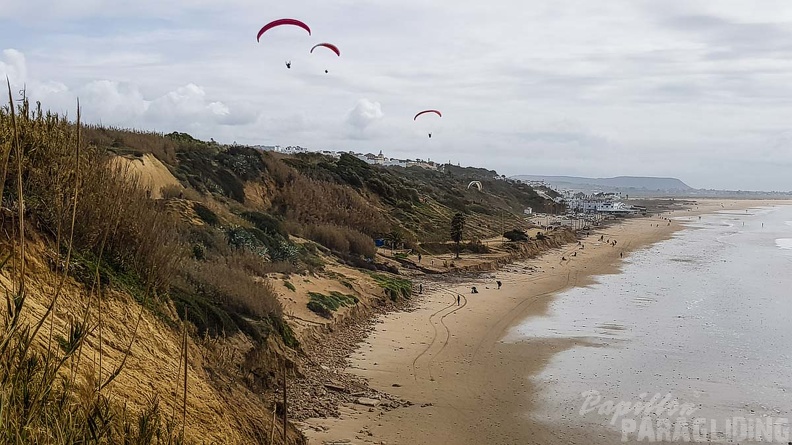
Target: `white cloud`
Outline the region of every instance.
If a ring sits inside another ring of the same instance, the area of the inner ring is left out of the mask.
[[[25,83],[27,79],[27,66],[25,56],[19,51],[15,49],[6,49],[2,51],[3,60],[0,60],[0,75],[2,75],[9,78],[10,82],[16,85]]]
[[[351,130],[350,136],[356,138],[363,138],[368,128],[377,122],[382,120],[385,116],[380,103],[371,101],[368,99],[364,98],[357,101],[355,107],[350,110],[347,115],[346,122]]]
[[[25,55],[15,50],[4,50],[4,60],[0,60],[0,74],[9,75],[13,90],[26,88],[27,94],[32,100],[40,100],[47,106],[68,114],[75,106],[79,97],[85,120],[126,127],[155,127],[160,130],[177,129],[182,130],[195,129],[204,133],[207,127],[218,125],[236,126],[253,124],[258,116],[250,107],[240,106],[238,111],[222,101],[211,100],[202,86],[189,83],[155,97],[146,98],[137,84],[107,80],[95,80],[72,88],[60,82],[28,78]]]

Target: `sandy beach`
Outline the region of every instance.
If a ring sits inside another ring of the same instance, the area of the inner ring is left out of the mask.
[[[578,431],[557,431],[531,420],[525,415],[537,403],[529,376],[541,371],[551,356],[586,340],[562,339],[539,339],[529,342],[507,343],[501,341],[515,324],[529,317],[544,315],[555,294],[571,287],[591,285],[593,276],[619,272],[622,255],[625,259],[634,251],[668,238],[683,227],[684,221],[666,221],[666,217],[690,217],[722,210],[740,210],[769,204],[763,201],[700,201],[690,209],[655,217],[636,218],[592,232],[580,245],[571,244],[534,259],[510,265],[498,272],[485,275],[470,283],[456,284],[426,283],[424,297],[413,311],[392,313],[382,317],[375,330],[349,359],[349,372],[368,379],[372,388],[396,395],[412,402],[412,406],[388,411],[360,405],[344,406],[338,419],[312,419],[305,423],[309,443],[417,443],[440,444],[519,443],[613,443],[620,438]],[[478,288],[479,294],[471,294],[470,285]],[[496,279],[503,282],[503,289],[497,290]],[[617,240],[614,247],[607,240]]]

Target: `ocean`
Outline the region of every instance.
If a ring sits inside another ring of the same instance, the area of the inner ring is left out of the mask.
[[[596,277],[596,284],[564,291],[554,299],[547,316],[529,318],[513,329],[504,342],[528,342],[551,338],[579,338],[582,345],[557,353],[541,373],[530,377],[540,392],[532,396],[540,401],[529,415],[538,421],[577,428],[591,428],[620,433],[628,442],[637,440],[637,433],[624,435],[649,415],[655,428],[666,420],[690,422],[692,418],[707,419],[707,439],[728,441],[739,418],[779,426],[792,417],[792,211],[792,206],[776,206],[685,218],[686,228],[675,233],[672,238],[626,256],[621,273]],[[742,439],[768,438],[766,431],[747,431]],[[674,402],[685,409],[670,410]],[[782,442],[778,429],[775,442]]]

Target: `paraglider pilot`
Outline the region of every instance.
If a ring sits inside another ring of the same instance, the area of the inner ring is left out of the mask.
[[[432,133],[428,133],[429,138],[433,137],[432,136]]]
[[[285,63],[288,69],[292,68],[291,67],[291,61],[289,61],[285,62]]]

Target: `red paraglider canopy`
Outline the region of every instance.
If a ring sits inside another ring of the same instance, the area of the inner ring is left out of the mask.
[[[427,110],[419,112],[415,115],[414,120],[415,120],[420,116],[427,113],[434,113],[441,117],[442,117],[442,115],[440,111],[436,110]]]
[[[337,56],[340,56],[340,51],[337,46],[334,45],[329,43],[320,43],[311,48],[310,54],[311,53],[318,47],[325,47],[329,49],[337,54]]]
[[[267,31],[275,27],[283,25],[292,25],[300,27],[307,31],[311,36],[311,31],[309,27],[304,23],[295,19],[286,18],[273,21],[261,28],[257,35],[257,41],[260,41],[260,37]]]

